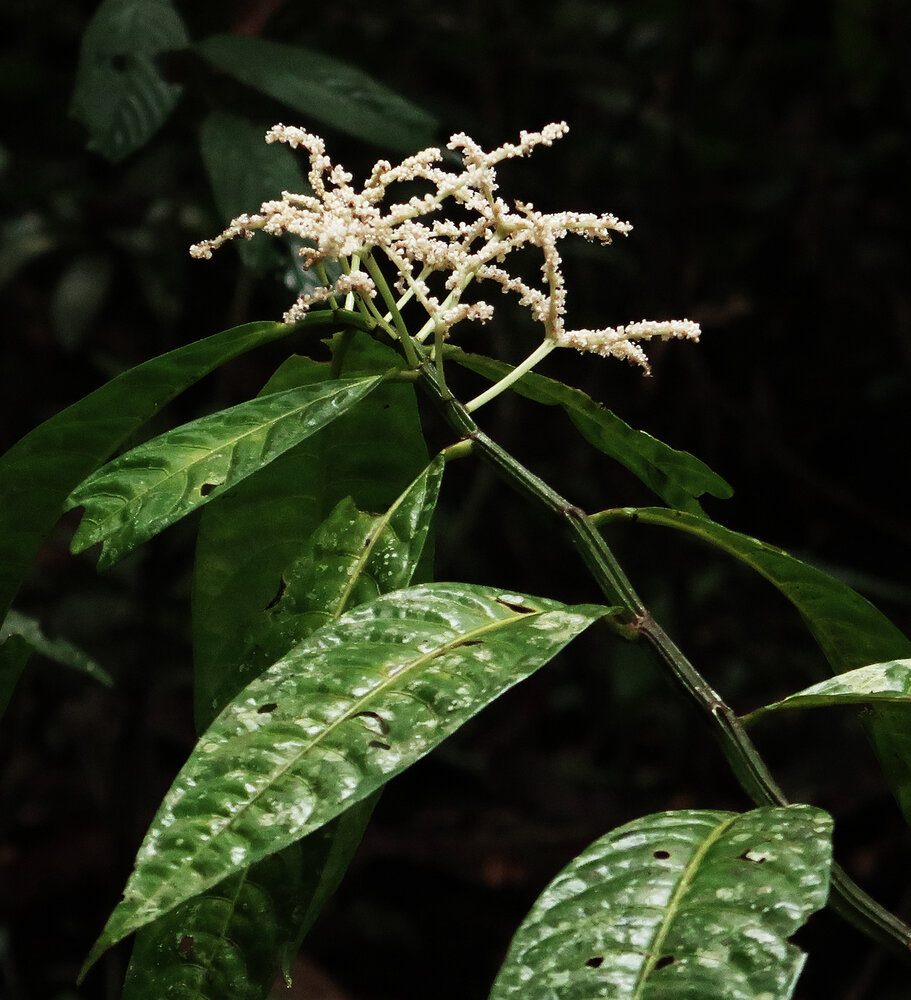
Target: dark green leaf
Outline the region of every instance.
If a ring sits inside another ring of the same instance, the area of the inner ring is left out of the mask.
[[[225,878],[310,833],[411,765],[503,692],[549,661],[574,637],[610,609],[591,605],[568,607],[552,601],[465,584],[433,584],[397,591],[357,608],[312,635],[244,689],[207,730],[163,802],[142,845],[124,896],[89,956],[88,965],[115,942]]]
[[[4,643],[12,636],[20,636],[33,650],[46,658],[85,674],[107,686],[112,686],[113,682],[110,676],[95,660],[69,642],[63,639],[50,639],[43,632],[38,621],[11,609],[0,630],[0,643]]]
[[[838,580],[771,545],[723,527],[706,518],[660,508],[623,508],[598,515],[599,521],[626,519],[684,530],[722,549],[750,566],[773,584],[797,609],[821,648],[834,672],[839,674],[869,664],[911,657],[911,641],[869,602]],[[907,821],[911,824],[911,707],[896,705],[875,705],[865,716],[864,721],[890,784]]]
[[[5,615],[22,579],[46,535],[61,514],[66,497],[80,481],[100,466],[125,440],[173,398],[219,365],[253,348],[289,334],[293,327],[265,321],[237,327],[178,349],[131,369],[50,419],[24,437],[0,459],[0,617]]]
[[[309,189],[296,157],[289,147],[278,144],[267,145],[264,141],[265,130],[242,118],[225,113],[216,112],[209,115],[203,123],[200,135],[201,152],[219,212],[225,224],[242,213],[254,211],[264,201],[280,197],[282,190],[305,194]],[[261,272],[277,266],[295,252],[288,245],[263,239],[259,240],[235,240],[234,244],[246,265]]]
[[[322,122],[353,136],[381,146],[411,152],[433,144],[434,118],[358,69],[319,52],[294,45],[241,35],[216,35],[197,44],[196,49],[213,65],[246,84],[282,102],[303,116],[303,122]]]
[[[67,502],[68,508],[83,506],[86,511],[71,544],[75,553],[103,541],[98,568],[108,567],[154,535],[198,507],[225,492],[345,412],[378,385],[382,377],[373,378],[334,380],[315,386],[269,394],[191,422],[138,446],[99,470],[74,490]]]
[[[788,1000],[806,956],[786,940],[827,898],[831,860],[831,820],[825,812],[808,806],[758,809],[745,814],[691,810],[655,814],[618,828],[591,845],[549,884],[517,932],[491,993],[491,1000],[596,1000],[721,1000]]]
[[[284,589],[279,603],[267,609],[254,627],[242,663],[259,673],[322,625],[341,616],[346,610],[409,584],[421,555],[436,503],[444,462],[437,456],[383,515],[374,516],[358,511],[350,497],[341,501],[305,544],[304,551],[284,575]]]
[[[250,632],[281,591],[283,572],[302,554],[313,532],[340,500],[350,495],[361,510],[384,511],[428,462],[412,385],[384,383],[351,411],[207,507],[201,520],[194,578],[194,648],[197,727],[201,732],[228,701],[261,670],[261,660],[247,666],[242,663]],[[360,333],[353,338],[345,356],[345,375],[368,375],[387,371],[401,360],[396,353]],[[332,366],[293,356],[281,367],[263,391],[276,392],[309,385],[316,386],[333,377]]]
[[[560,405],[589,443],[625,466],[658,496],[671,506],[694,513],[702,512],[698,499],[704,492],[720,498],[729,498],[733,492],[729,485],[695,456],[672,448],[645,432],[635,430],[614,414],[582,391],[532,372],[514,383],[513,390],[543,405]],[[446,357],[495,382],[512,371],[512,366],[482,355],[467,353],[453,347],[447,348]]]
[[[145,143],[165,121],[178,100],[182,88],[164,81],[154,58],[161,53],[185,47],[190,41],[181,18],[169,0],[103,0],[84,33],[70,115],[88,129],[90,136],[89,148],[96,150],[113,162],[118,162]]]

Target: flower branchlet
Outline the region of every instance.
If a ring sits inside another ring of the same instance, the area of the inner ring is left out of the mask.
[[[641,342],[653,338],[699,339],[699,326],[690,320],[645,321],[597,330],[565,329],[566,293],[558,242],[571,233],[608,244],[615,233],[627,235],[633,227],[613,215],[572,212],[542,213],[529,203],[508,204],[497,193],[496,166],[505,160],[526,156],[538,146],[548,146],[568,132],[566,123],[555,123],[487,152],[463,132],[452,136],[447,148],[461,152],[462,171],[445,170],[440,149],[428,148],[395,165],[378,160],[360,191],[352,185],[352,174],[330,161],[321,138],[295,126],[275,125],[265,138],[308,152],[310,194],[283,192],[281,199],[265,202],[256,214],[239,216],[218,236],[191,247],[193,257],[209,258],[215,249],[236,238],[251,238],[257,230],[273,235],[291,234],[306,241],[300,252],[306,268],[320,269],[327,261],[342,261],[343,273],[335,281],[301,295],[284,316],[286,323],[300,319],[311,306],[342,294],[377,316],[377,280],[383,281],[382,298],[388,309],[382,325],[419,343],[432,334],[437,344],[461,321],[488,321],[495,310],[485,301],[461,301],[472,281],[495,283],[503,293],[513,294],[544,329],[544,341],[529,358],[540,359],[554,347],[566,347],[624,359],[650,370]],[[509,253],[521,247],[536,247],[542,254],[540,287],[529,283],[503,267]],[[427,315],[421,328],[408,332],[397,312],[412,298]],[[395,204],[388,196],[393,185],[417,181],[427,183],[429,191]],[[392,286],[400,298],[394,301],[376,262],[384,260],[392,271]],[[441,214],[441,206],[450,199],[461,209],[458,222]],[[442,294],[434,294],[428,281],[442,274]]]

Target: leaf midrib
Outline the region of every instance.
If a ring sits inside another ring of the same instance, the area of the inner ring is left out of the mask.
[[[232,454],[229,458],[228,472],[230,472],[233,455],[239,442],[256,434],[264,428],[269,431],[277,424],[294,416],[316,402],[330,399],[334,396],[345,392],[357,385],[371,380],[369,379],[346,380],[347,384],[310,399],[296,407],[268,421],[259,424],[254,428],[222,441],[216,448],[210,448],[204,456],[176,468],[145,490],[134,494],[109,514],[98,520],[90,520],[94,527],[86,543],[85,548],[107,537],[109,532],[108,524],[119,517],[125,509],[142,505],[150,493],[160,490],[164,484],[206,461],[213,454],[226,448],[230,448]],[[213,498],[222,492],[227,479],[227,474],[225,483],[218,485],[203,501]],[[302,388],[298,388],[274,394],[275,396],[299,393]],[[113,494],[99,492],[94,497],[111,496]],[[129,470],[117,470],[118,475]],[[261,401],[270,397],[260,397]],[[375,377],[377,383],[381,377]],[[74,499],[79,495],[74,493]]]
[[[389,674],[374,688],[351,705],[345,713],[331,723],[286,763],[271,774],[267,783],[241,806],[218,830],[213,832],[206,848],[211,851],[219,837],[229,830],[255,805],[259,798],[267,792],[305,756],[339,726],[355,716],[390,687],[394,682],[398,682],[430,660],[438,658],[476,636],[513,624],[517,621],[548,613],[547,611],[535,611],[514,614],[457,635],[431,652],[425,653]],[[160,892],[146,898],[142,908],[147,912]],[[228,877],[232,872],[227,872],[220,877]],[[195,892],[204,891],[205,886]]]
[[[699,869],[707,852],[740,817],[737,813],[721,821],[705,839],[686,865],[669,902],[663,909],[667,917],[660,923],[659,932],[650,945],[647,961],[642,963],[630,1000],[641,1000],[655,966],[660,957],[669,934],[678,914],[679,905],[692,883],[699,873]]]
[[[412,491],[416,480],[403,492],[385,512],[374,519],[374,526],[367,544],[357,558],[354,568],[350,574],[334,610],[330,612],[333,619],[338,620],[345,611],[349,600],[356,584],[364,573],[371,557],[380,539],[384,537],[387,529],[394,531],[392,520]],[[418,478],[423,480],[424,492],[426,501],[426,488],[427,474],[431,466],[429,464]],[[411,553],[407,545],[409,558]]]

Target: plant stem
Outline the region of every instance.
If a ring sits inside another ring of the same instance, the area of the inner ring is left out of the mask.
[[[677,686],[696,704],[713,728],[724,755],[745,792],[758,805],[788,805],[788,800],[778,785],[735,712],[720,697],[650,615],[592,520],[579,508],[566,500],[480,430],[468,411],[437,378],[434,367],[425,359],[420,365],[421,384],[455,430],[516,490],[544,506],[562,520],[574,544],[609,603],[620,607],[623,620],[615,625],[630,638],[640,639],[666,669]],[[911,957],[911,928],[867,895],[838,865],[832,865],[831,902],[835,911],[864,934],[907,958]]]

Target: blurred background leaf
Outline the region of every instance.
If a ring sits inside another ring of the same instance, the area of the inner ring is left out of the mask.
[[[169,0],[103,0],[84,33],[71,110],[73,117],[87,128],[91,136],[89,147],[116,164],[144,144],[168,118],[180,95],[181,88],[162,79],[155,62],[156,55],[184,47],[188,39],[182,20]]]

